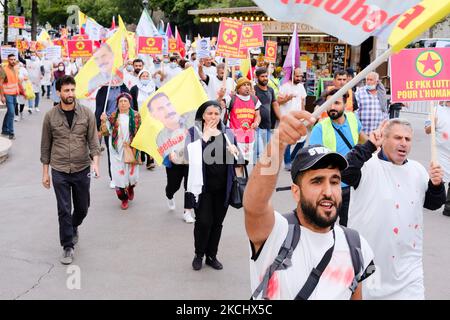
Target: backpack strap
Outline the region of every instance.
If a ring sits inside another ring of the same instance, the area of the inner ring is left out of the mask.
[[[358,285],[358,281],[359,281],[362,275],[363,271],[364,261],[361,248],[361,240],[358,232],[355,230],[343,226],[339,226],[343,229],[349,248],[352,262],[355,276],[354,277],[352,283],[350,287],[351,292],[354,293]]]
[[[223,121],[225,125],[229,125],[228,124],[230,120],[231,115],[231,111],[233,107],[236,100],[236,95],[231,95],[231,99],[228,107],[226,106],[225,116],[224,117],[224,121]]]
[[[263,299],[268,299],[267,294],[268,287],[269,281],[275,271],[280,270],[284,270],[290,267],[292,264],[291,260],[292,254],[296,247],[300,239],[301,229],[300,231],[300,226],[296,217],[295,210],[294,212],[284,215],[287,218],[289,223],[288,228],[288,232],[282,246],[279,251],[277,256],[272,264],[268,267],[260,284],[256,289],[252,295],[250,299],[255,299],[259,296],[262,291],[262,294]],[[297,221],[296,223],[292,223],[288,220],[293,217]]]

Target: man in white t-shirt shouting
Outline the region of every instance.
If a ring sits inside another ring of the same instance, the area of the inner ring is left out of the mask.
[[[267,148],[253,170],[244,194],[244,205],[246,230],[251,244],[251,255],[250,268],[253,299],[361,299],[361,281],[368,277],[374,270],[372,261],[373,253],[366,241],[355,232],[335,224],[342,201],[340,184],[341,180],[341,171],[348,166],[344,157],[320,145],[315,145],[302,149],[293,161],[291,175],[293,183],[290,189],[298,206],[291,215],[298,223],[293,223],[274,210],[270,199],[275,188],[283,151],[287,145],[295,143],[301,136],[306,135],[306,126],[302,123],[304,119],[311,123],[316,122],[307,111],[295,111],[282,117],[279,128],[275,131]],[[293,226],[300,229],[297,245],[294,247],[285,245],[290,237]],[[348,233],[352,233],[359,243],[358,251],[353,245],[351,253],[350,243],[347,239]],[[279,259],[282,246],[290,248],[289,262],[285,264],[286,258]],[[359,270],[355,270],[353,260],[355,251],[359,253]],[[284,265],[274,268],[274,261],[282,260]]]
[[[390,119],[370,134],[369,141],[362,145],[357,145],[346,155],[350,167],[342,173],[342,181],[352,187],[351,192],[348,219],[348,226],[357,230],[365,237],[375,253],[374,261],[377,268],[377,274],[374,278],[374,282],[369,281],[363,285],[363,296],[369,299],[424,299],[423,265],[422,261],[423,247],[423,207],[434,211],[445,203],[445,189],[442,180],[443,173],[440,166],[432,163],[427,174],[424,167],[416,161],[407,158],[412,146],[413,132],[410,122],[400,119]],[[380,152],[373,154],[380,147]]]
[[[305,109],[305,100],[307,95],[304,87],[302,83],[303,76],[300,68],[296,68],[294,71],[294,76],[293,81],[285,82],[280,88],[278,96],[278,102],[280,106],[280,112],[282,116],[287,114],[292,111],[299,111]],[[300,149],[304,146],[306,138],[306,135],[299,139],[299,141],[293,144],[294,148],[291,153],[291,145],[288,145],[284,153],[284,159],[285,169],[289,171],[291,168],[291,162],[295,157],[299,149]]]

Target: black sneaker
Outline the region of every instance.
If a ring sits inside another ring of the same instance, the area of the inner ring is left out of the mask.
[[[446,216],[450,217],[450,210],[444,210],[443,213],[444,216]]]
[[[60,262],[64,265],[68,265],[72,263],[73,262],[74,250],[74,249],[70,247],[66,247],[68,248],[65,248],[62,256],[60,260]]]
[[[76,245],[78,243],[79,237],[78,230],[77,228],[73,228],[73,237],[72,241],[73,245]]]
[[[193,269],[197,271],[201,269],[202,268],[203,260],[203,256],[195,255],[194,260],[193,258],[192,265]]]
[[[7,137],[11,140],[15,140],[15,135],[13,134],[11,134]]]
[[[223,269],[223,265],[218,261],[216,257],[206,257],[206,259],[205,264],[206,264],[217,270],[219,270]]]

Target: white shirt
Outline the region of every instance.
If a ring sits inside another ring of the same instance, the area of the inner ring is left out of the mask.
[[[209,76],[209,80],[205,90],[208,96],[209,100],[217,100],[217,93],[221,88],[223,84],[223,81],[218,79],[216,74],[213,76]],[[232,78],[227,78],[226,83],[226,91],[225,95],[229,95],[234,89],[235,87],[235,83]]]
[[[138,84],[139,80],[135,75],[129,72],[124,72],[124,80],[123,80],[125,85],[126,85],[129,90],[134,86]]]
[[[436,126],[436,145],[439,163],[443,169],[444,173],[444,182],[450,182],[450,118],[450,107],[442,106],[436,106],[436,115],[437,119]]]
[[[323,233],[317,233],[301,226],[301,234],[299,242],[292,256],[292,266],[285,270],[276,271],[269,282],[268,296],[272,300],[276,299],[293,300],[305,283],[312,269],[318,265],[326,252],[333,244],[333,232]],[[309,300],[332,299],[349,300],[352,294],[349,289],[354,277],[354,272],[348,245],[344,232],[339,226],[335,224],[336,243],[331,260],[321,277]],[[288,233],[288,222],[283,216],[275,211],[275,222],[271,233],[265,243],[256,261],[250,259],[251,293],[257,288],[267,269],[274,261]],[[369,266],[373,259],[373,253],[365,239],[361,236],[361,247],[364,263],[364,271]]]
[[[65,69],[66,75],[69,75],[74,76],[78,73],[79,69],[77,63],[75,62],[69,62]]]
[[[307,95],[304,87],[302,83],[295,85],[290,81],[280,86],[279,94],[286,95],[294,94],[296,96],[289,101],[285,103],[280,105],[280,109],[281,115],[285,115],[292,111],[299,111],[304,109],[304,105],[303,101]]]
[[[34,61],[30,59],[26,59],[26,68],[29,74],[29,77],[33,87],[34,92],[39,92],[40,90],[41,77],[42,75],[41,70],[41,66],[42,64],[39,58],[36,58]]]
[[[410,160],[401,166],[379,159],[376,154],[364,164],[361,170],[362,176],[357,189],[351,188],[348,223],[349,227],[358,230],[375,252],[375,257],[374,261],[377,271],[372,279],[363,285],[363,296],[368,299],[424,299],[423,270],[422,262],[423,224],[423,208],[429,177],[424,167],[416,161]]]

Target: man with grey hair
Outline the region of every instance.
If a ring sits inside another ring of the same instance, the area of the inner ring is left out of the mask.
[[[219,91],[224,91],[222,95],[228,96],[235,88],[235,84],[232,78],[226,78],[225,87],[223,81],[225,74],[225,64],[221,63],[216,66],[216,72],[217,72],[215,76],[211,76],[204,71],[203,63],[200,63],[198,68],[200,79],[204,82],[206,86],[205,90],[208,96],[209,100],[218,100]]]
[[[371,133],[369,140],[365,144],[356,146],[347,156],[349,165],[342,175],[342,181],[351,186],[351,193],[348,220],[348,226],[358,231],[368,242],[375,254],[374,262],[379,272],[374,281],[363,284],[363,298],[368,299],[424,299],[423,266],[422,262],[423,238],[423,207],[435,211],[445,203],[445,188],[443,182],[443,171],[439,165],[431,163],[428,171],[418,162],[407,158],[412,146],[413,131],[410,123],[401,119],[392,119],[383,122],[379,128]],[[374,154],[379,147],[379,152]]]
[[[378,73],[374,72],[370,72],[366,77],[366,85],[357,89],[355,96],[358,107],[357,114],[362,124],[362,131],[367,134],[377,129],[383,120],[387,119],[387,103],[386,90],[382,83],[380,82]]]

